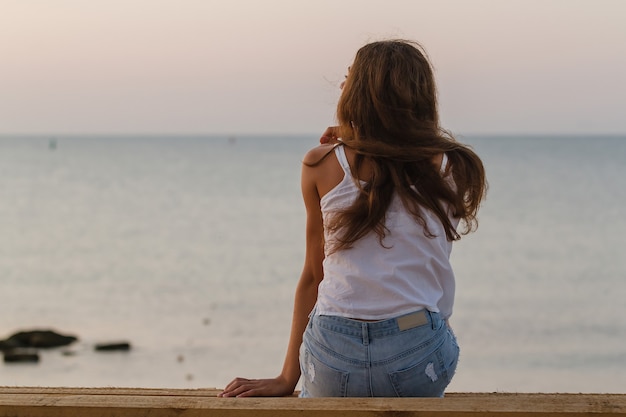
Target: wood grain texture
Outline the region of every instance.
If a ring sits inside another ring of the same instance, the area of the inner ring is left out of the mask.
[[[42,388],[0,387],[0,417],[58,417],[63,416],[106,417],[167,417],[174,416],[275,417],[312,416],[349,417],[360,416],[427,417],[496,416],[500,417],[549,416],[569,417],[578,416],[626,416],[626,394],[523,394],[501,393],[450,393],[444,399],[432,398],[335,398],[301,399],[294,397],[268,398],[217,398],[218,389],[182,390],[178,389],[92,388]]]

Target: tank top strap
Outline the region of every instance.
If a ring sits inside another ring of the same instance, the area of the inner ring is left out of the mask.
[[[338,161],[347,176],[351,176],[351,170],[345,152],[344,146],[341,146],[341,144],[336,144],[334,150]]]
[[[448,158],[446,153],[443,153],[443,155],[440,169],[440,173],[443,174],[445,173],[447,166],[448,162]]]

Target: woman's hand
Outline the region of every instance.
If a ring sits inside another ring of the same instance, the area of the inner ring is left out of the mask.
[[[339,130],[340,130],[339,126],[331,126],[326,129],[322,135],[320,139],[320,144],[335,143],[338,139],[340,134]]]
[[[291,395],[294,390],[294,386],[281,376],[269,379],[255,379],[237,378],[230,382],[222,392],[217,397],[252,397],[257,396],[273,397]]]

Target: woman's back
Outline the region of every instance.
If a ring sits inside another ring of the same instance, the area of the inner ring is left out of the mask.
[[[429,231],[438,237],[427,237],[423,229],[406,209],[399,197],[395,196],[385,216],[385,227],[387,231],[382,247],[376,234],[372,232],[357,241],[351,248],[332,251],[337,232],[328,228],[324,230],[325,245],[324,278],[318,290],[317,314],[323,314],[370,320],[384,319],[413,311],[417,308],[424,308],[434,312],[441,312],[446,319],[451,313],[454,290],[454,275],[448,260],[451,248],[441,224],[434,215],[425,211],[423,215],[426,220]],[[336,214],[353,203],[360,191],[351,172],[350,158],[354,163],[354,152],[342,146],[337,146],[332,154],[326,157],[327,161],[317,168],[328,180],[320,194],[320,203],[324,224],[328,224]],[[366,182],[368,171],[365,164],[358,177],[361,182]],[[442,176],[446,166],[440,166]],[[439,155],[439,162],[446,159]],[[451,218],[452,223],[459,220]]]

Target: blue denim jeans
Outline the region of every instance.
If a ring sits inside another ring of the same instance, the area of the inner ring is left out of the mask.
[[[300,351],[300,365],[302,373],[302,385],[300,397],[442,397],[456,369],[459,353],[459,349],[455,336],[438,313],[422,310],[417,313],[383,321],[367,322],[334,316],[321,316],[312,314],[306,329]]]

